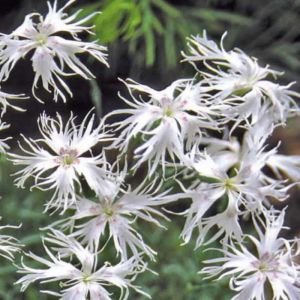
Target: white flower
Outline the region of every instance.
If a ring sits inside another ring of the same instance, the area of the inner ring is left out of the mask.
[[[263,168],[268,157],[266,152],[262,154],[254,148],[253,154],[251,151],[247,152],[238,160],[237,165],[233,165],[230,169],[223,169],[223,165],[219,165],[206,153],[201,153],[200,151],[192,152],[190,158],[191,160],[187,166],[193,169],[198,175],[198,179],[195,180],[193,186],[200,184],[200,188],[203,181],[200,177],[208,178],[213,181],[203,186],[204,189],[222,192],[225,194],[229,192],[237,199],[242,196],[241,200],[243,204],[245,200],[250,201],[261,201],[256,198],[259,196],[263,198],[264,197],[263,188],[269,185],[269,182],[263,180],[261,176],[262,172],[261,169]],[[278,184],[282,183],[280,180]]]
[[[20,246],[21,246],[17,239],[9,235],[5,235],[1,234],[0,237],[0,256],[1,256],[11,261],[13,261],[15,252],[20,252]],[[21,224],[20,226],[16,226],[7,225],[3,226],[0,226],[0,231],[7,228],[20,228]],[[1,216],[0,218],[1,220]]]
[[[210,99],[201,91],[201,84],[194,84],[189,80],[177,80],[165,89],[158,91],[130,80],[126,85],[132,98],[133,102],[127,100],[122,98],[131,108],[118,110],[111,114],[127,114],[131,116],[120,122],[118,128],[123,130],[113,145],[126,151],[131,140],[139,135],[143,138],[143,143],[135,149],[134,153],[138,161],[134,168],[139,167],[143,162],[148,162],[149,170],[149,175],[152,175],[160,162],[162,163],[163,171],[168,155],[173,162],[177,158],[183,162],[185,149],[189,149],[202,138],[205,129],[217,129],[218,125],[217,118],[221,118],[219,107],[210,102]],[[140,95],[140,99],[135,98],[132,92],[137,91],[144,93],[149,97],[149,101],[144,101]]]
[[[276,217],[272,210],[267,217],[265,228],[265,233],[263,233],[256,222],[254,222],[256,230],[260,238],[258,239],[251,235],[246,236],[253,242],[256,251],[252,251],[250,247],[240,243],[237,245],[233,243],[227,244],[228,250],[223,250],[224,257],[207,260],[206,263],[221,263],[221,266],[210,266],[205,268],[200,272],[212,276],[219,275],[219,279],[230,275],[230,288],[239,293],[231,299],[238,300],[262,300],[266,299],[266,286],[268,282],[271,286],[273,291],[273,295],[272,299],[277,300],[281,299],[288,300],[300,300],[300,289],[298,285],[299,279],[299,266],[295,261],[297,252],[293,247],[294,243],[278,237],[279,232],[283,228],[284,210]]]
[[[228,201],[226,209],[222,212],[216,215],[209,217],[204,217],[207,212],[214,204],[218,200],[220,201],[222,196],[224,195],[224,191],[219,189],[213,190],[206,189],[203,184],[194,190],[186,191],[186,197],[192,197],[192,203],[190,207],[182,214],[186,216],[185,224],[180,236],[184,239],[184,244],[188,243],[191,239],[194,229],[198,228],[198,234],[196,240],[196,248],[200,247],[204,243],[208,244],[213,242],[222,236],[223,236],[222,240],[227,242],[230,239],[234,238],[238,240],[241,240],[243,232],[239,223],[239,220],[241,213],[238,207],[241,205],[240,196],[229,191],[227,193]],[[206,242],[205,239],[210,231],[213,227],[217,227],[218,229],[214,235]]]
[[[192,205],[183,214],[187,218],[181,236],[187,244],[190,240],[194,229],[198,229],[199,232],[196,243],[196,247],[200,246],[204,243],[208,232],[214,227],[219,227],[215,234],[205,243],[211,243],[224,235],[223,240],[226,244],[228,240],[234,238],[241,241],[242,235],[242,230],[238,220],[244,215],[250,214],[257,216],[265,211],[265,207],[269,205],[269,198],[273,197],[280,201],[286,200],[288,196],[287,192],[290,186],[285,186],[284,181],[272,179],[264,175],[262,170],[266,163],[269,154],[271,155],[273,151],[264,153],[258,148],[252,148],[247,151],[240,157],[232,161],[236,163],[230,166],[216,163],[210,156],[195,149],[190,154],[190,162],[186,165],[193,169],[196,178],[190,187],[187,189],[181,184],[180,184],[187,198],[192,198]],[[225,203],[226,207],[222,212],[215,215],[207,216],[208,211],[218,202]]]
[[[269,76],[274,76],[282,74],[270,69],[268,66],[264,67],[259,66],[256,59],[248,56],[238,48],[230,51],[226,51],[223,46],[223,40],[226,36],[226,32],[223,36],[221,41],[220,48],[215,42],[208,40],[205,30],[202,38],[201,36],[192,37],[188,46],[190,54],[184,54],[185,60],[191,63],[195,66],[195,62],[202,61],[209,71],[207,72],[197,70],[207,78],[203,81],[207,84],[207,91],[217,91],[216,97],[222,99],[224,103],[233,107],[227,112],[236,118],[237,125],[244,120],[251,118],[251,123],[254,124],[263,116],[261,110],[264,105],[267,105],[272,112],[274,122],[285,122],[287,118],[300,111],[293,97],[299,98],[300,94],[289,89],[293,83],[286,86],[282,86],[266,79]]]
[[[166,192],[159,194],[157,193],[161,186],[155,187],[158,180],[153,180],[147,187],[142,184],[133,190],[129,187],[126,189],[120,188],[110,197],[99,198],[99,202],[95,202],[84,198],[80,198],[77,204],[76,210],[73,216],[67,220],[67,224],[63,224],[62,227],[67,228],[69,223],[75,230],[71,235],[80,239],[83,244],[87,244],[89,248],[94,250],[99,248],[99,243],[101,243],[107,227],[109,228],[109,238],[113,239],[114,244],[117,254],[121,254],[122,259],[128,259],[128,248],[135,257],[141,251],[153,259],[156,252],[146,245],[141,234],[136,231],[133,226],[134,221],[138,218],[154,224],[158,226],[163,227],[157,219],[157,217],[166,218],[157,208],[158,206],[177,200],[177,195],[166,196]],[[73,221],[84,220],[80,225],[74,225]],[[105,244],[105,239],[102,244]]]
[[[121,289],[121,294],[120,299],[126,300],[129,295],[129,287],[144,295],[148,296],[136,286],[132,284],[138,274],[146,270],[146,265],[140,259],[140,257],[133,257],[128,260],[119,263],[113,266],[106,262],[102,267],[98,268],[97,258],[97,254],[89,251],[81,246],[77,241],[68,237],[57,231],[53,231],[53,235],[48,241],[59,245],[61,244],[68,249],[70,253],[78,261],[74,262],[68,257],[62,258],[58,248],[57,253],[53,253],[44,243],[44,247],[50,259],[48,260],[32,253],[25,253],[29,258],[44,265],[45,268],[36,269],[28,266],[23,262],[18,272],[25,275],[16,282],[23,285],[21,289],[23,292],[32,282],[39,281],[42,283],[59,281],[62,289],[60,293],[53,292],[48,290],[42,292],[57,296],[62,300],[85,300],[88,298],[91,300],[111,300],[112,295],[107,289],[108,286],[115,286]]]
[[[23,187],[25,182],[29,177],[33,177],[35,183],[32,188],[36,187],[45,190],[50,190],[54,189],[54,194],[50,201],[46,204],[46,211],[50,208],[63,209],[64,212],[68,207],[76,202],[76,194],[75,185],[77,184],[81,192],[80,176],[83,176],[91,189],[98,195],[106,196],[110,194],[114,188],[114,179],[110,171],[107,170],[108,165],[103,154],[95,156],[91,156],[91,148],[100,142],[109,140],[109,135],[103,131],[103,122],[95,129],[93,129],[94,115],[88,114],[79,126],[75,125],[75,117],[71,116],[64,127],[61,116],[57,113],[57,119],[54,119],[44,114],[38,120],[39,128],[42,138],[35,140],[23,137],[27,145],[28,149],[24,148],[20,145],[25,155],[10,154],[15,165],[25,165],[24,169],[17,172],[19,176],[16,180],[18,186]]]
[[[89,70],[78,58],[78,54],[87,53],[97,60],[107,65],[105,51],[106,47],[98,45],[96,42],[84,42],[79,39],[77,34],[85,31],[89,31],[90,27],[81,25],[96,14],[90,15],[79,21],[75,21],[79,12],[69,16],[63,10],[75,1],[71,0],[62,8],[57,11],[57,0],[52,7],[48,1],[49,13],[44,17],[37,13],[33,13],[26,16],[23,24],[10,34],[1,36],[0,41],[1,52],[0,53],[0,65],[2,65],[0,72],[0,80],[7,80],[16,63],[34,49],[31,59],[35,75],[32,90],[34,96],[38,99],[35,93],[39,79],[41,79],[43,88],[48,91],[53,89],[55,102],[60,97],[65,103],[66,99],[63,89],[72,97],[72,92],[64,81],[62,77],[73,75],[78,75],[86,79],[93,78],[93,74]],[[65,32],[70,35],[72,39],[59,36],[60,32]],[[33,18],[38,18],[39,22],[35,23]],[[70,72],[66,71],[65,67],[69,68]]]
[[[226,171],[238,166],[243,161],[248,161],[248,163],[251,167],[252,172],[255,172],[258,179],[262,182],[276,183],[276,178],[281,180],[284,176],[289,178],[295,182],[299,182],[300,178],[300,155],[286,155],[277,153],[280,143],[280,141],[276,147],[267,150],[267,139],[270,137],[276,126],[272,122],[272,118],[270,114],[266,113],[262,119],[249,128],[245,133],[241,143],[237,141],[234,137],[223,137],[223,139],[208,137],[202,139],[201,144],[205,146],[205,150],[213,160],[217,166]],[[265,172],[265,166],[272,170],[275,176],[271,176],[270,172]],[[198,168],[202,169],[199,165]]]
[[[225,32],[221,39],[220,48],[214,41],[208,40],[205,30],[202,38],[200,35],[190,38],[188,46],[190,54],[182,54],[185,58],[184,60],[189,62],[195,65],[195,62],[200,61],[204,62],[205,66],[213,73],[202,72],[207,76],[207,80],[213,88],[222,92],[224,98],[230,95],[235,91],[246,89],[252,89],[255,84],[260,80],[270,75],[276,76],[281,74],[280,73],[270,69],[268,66],[264,67],[259,66],[256,59],[250,57],[239,49],[235,49],[230,51],[226,51],[223,46],[223,41],[227,33]],[[221,67],[229,68],[226,72],[217,67],[223,68]]]

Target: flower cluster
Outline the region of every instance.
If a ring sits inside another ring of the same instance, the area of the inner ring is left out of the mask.
[[[288,118],[300,114],[295,100],[300,95],[290,89],[292,84],[281,86],[276,79],[281,73],[259,64],[257,60],[238,49],[226,51],[223,45],[224,35],[219,45],[208,39],[205,31],[203,35],[190,38],[187,53],[183,53],[184,60],[194,66],[197,73],[193,78],[178,79],[165,88],[157,90],[129,79],[123,81],[130,97],[120,96],[129,108],[115,110],[103,119],[95,122],[96,117],[91,111],[79,125],[73,113],[65,123],[63,116],[50,117],[45,112],[37,119],[40,137],[36,139],[23,137],[23,143],[19,143],[22,153],[8,153],[14,164],[23,167],[17,172],[16,185],[23,188],[30,182],[30,187],[52,192],[51,200],[45,201],[45,212],[59,212],[65,217],[44,228],[49,232],[42,240],[48,259],[26,251],[26,257],[44,266],[31,268],[23,259],[18,272],[24,275],[17,281],[23,291],[33,282],[59,282],[58,292],[51,290],[42,291],[63,300],[112,299],[114,285],[120,289],[120,299],[128,299],[130,288],[143,295],[149,296],[133,283],[138,275],[147,270],[147,258],[155,261],[156,251],[147,242],[136,222],[146,222],[155,228],[165,228],[165,221],[170,221],[166,213],[176,214],[166,205],[179,200],[187,209],[178,213],[186,220],[180,235],[184,244],[192,242],[196,233],[196,251],[202,251],[202,246],[213,243],[221,256],[206,261],[201,273],[214,278],[230,277],[230,288],[237,293],[232,299],[266,300],[268,285],[272,288],[272,299],[299,299],[300,266],[295,259],[300,250],[300,239],[288,240],[278,236],[284,224],[285,211],[277,211],[273,206],[274,200],[285,202],[291,187],[298,184],[300,176],[300,157],[280,154],[280,143],[275,147],[268,146],[268,140],[276,128],[285,125]],[[78,12],[68,17],[64,10],[75,1],[71,0],[59,10],[55,0],[53,5],[48,3],[49,13],[44,17],[36,12],[25,17],[24,23],[9,35],[0,35],[0,80],[7,80],[18,60],[33,52],[31,60],[35,74],[33,85],[33,96],[40,78],[44,89],[53,89],[53,98],[66,100],[65,92],[72,94],[63,77],[78,74],[85,79],[92,78],[91,71],[78,59],[77,55],[85,52],[106,65],[105,47],[93,42],[83,42],[78,35],[83,32],[90,32],[91,28],[83,25],[93,14],[78,20]],[[16,240],[0,235],[0,253],[10,259],[17,250]],[[0,93],[2,115],[11,104],[7,100],[25,96]],[[118,263],[106,262],[106,249],[117,257]],[[119,122],[107,125],[107,120],[116,115],[127,116]],[[0,141],[0,149],[3,153],[8,147],[4,139]],[[256,234],[246,232],[250,224],[255,228]],[[0,131],[8,126],[3,122]],[[61,31],[70,38],[60,36]],[[64,71],[65,65],[71,72]],[[111,152],[117,154],[111,159]]]

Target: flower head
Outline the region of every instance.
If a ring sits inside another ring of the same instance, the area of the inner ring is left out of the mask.
[[[113,266],[107,262],[101,267],[98,267],[97,254],[84,248],[74,239],[69,238],[59,231],[53,231],[50,239],[44,239],[44,247],[50,259],[48,260],[32,253],[25,253],[30,258],[46,267],[37,269],[27,266],[23,261],[18,273],[26,274],[16,282],[22,285],[22,292],[32,283],[36,281],[41,281],[41,283],[60,281],[61,293],[56,293],[47,290],[42,292],[55,295],[62,300],[84,300],[88,297],[92,300],[99,300],[99,299],[112,300],[111,295],[107,290],[107,286],[116,286],[121,289],[121,295],[120,299],[124,300],[128,298],[129,292],[129,287],[145,295],[138,287],[132,284],[136,276],[140,273],[146,270],[146,265],[141,262],[140,257],[133,257],[128,260],[119,263]],[[50,250],[45,244],[45,241],[60,245],[68,249],[70,255],[75,258],[76,262],[72,261],[69,256],[61,257],[59,247],[55,252]]]
[[[186,243],[190,241],[194,229],[198,228],[199,232],[196,244],[197,248],[204,243],[207,233],[214,227],[218,227],[216,234],[211,237],[206,243],[212,242],[224,235],[223,242],[233,238],[241,240],[243,234],[239,221],[242,216],[250,214],[257,216],[265,211],[267,205],[269,207],[269,198],[272,197],[280,201],[285,201],[288,197],[287,192],[290,186],[285,186],[285,181],[273,179],[263,173],[263,169],[270,157],[274,154],[274,150],[263,152],[264,147],[260,140],[254,146],[251,141],[250,135],[246,135],[244,143],[246,145],[244,149],[240,146],[236,145],[232,147],[231,143],[219,142],[216,138],[211,141],[217,144],[218,149],[230,146],[232,152],[230,157],[229,155],[230,151],[223,151],[223,159],[231,158],[225,163],[216,164],[222,157],[221,152],[216,162],[214,159],[215,154],[212,156],[195,149],[190,153],[190,161],[187,166],[194,170],[195,179],[191,186],[187,189],[181,184],[187,198],[192,198],[192,205],[182,214],[186,216],[186,222],[181,235]],[[210,209],[216,205],[216,203],[224,203],[227,207],[221,212],[207,217],[207,215]]]
[[[76,195],[75,184],[77,184],[81,191],[80,176],[83,176],[91,189],[98,195],[106,196],[110,194],[114,188],[114,179],[112,173],[106,169],[109,165],[106,161],[104,155],[91,156],[91,148],[100,142],[109,140],[109,135],[103,131],[103,123],[93,130],[94,116],[87,115],[83,121],[79,126],[75,125],[75,119],[72,115],[64,127],[61,116],[57,113],[57,120],[44,114],[38,120],[39,128],[42,138],[35,140],[23,137],[28,149],[21,147],[25,155],[10,154],[14,163],[18,165],[25,165],[24,169],[17,172],[19,176],[16,180],[18,186],[23,187],[26,180],[30,177],[34,177],[34,186],[43,190],[55,190],[53,196],[46,206],[46,210],[53,207],[57,209],[63,208],[63,211],[76,202]]]
[[[114,146],[126,151],[132,138],[142,135],[143,143],[133,151],[138,160],[135,167],[140,166],[143,162],[148,162],[149,168],[149,174],[152,175],[160,162],[162,162],[163,170],[168,157],[174,162],[176,158],[184,162],[184,157],[185,149],[189,149],[196,143],[198,143],[204,133],[205,129],[218,129],[218,118],[222,117],[219,111],[220,107],[211,103],[209,98],[202,92],[200,84],[194,84],[189,80],[179,80],[174,82],[169,86],[161,91],[157,91],[149,87],[130,81],[125,83],[129,90],[133,103],[123,98],[123,100],[132,108],[128,109],[117,110],[112,114],[127,114],[131,116],[120,122],[118,129],[122,129],[120,136],[116,139]],[[141,95],[139,100],[133,96],[133,91],[138,91],[144,93],[149,97],[148,101],[144,101]]]
[[[125,189],[119,186],[114,195],[99,198],[99,202],[95,202],[84,198],[80,198],[77,204],[75,213],[67,223],[62,225],[64,228],[70,222],[74,228],[73,236],[80,239],[83,244],[87,244],[90,249],[98,249],[106,230],[107,226],[109,230],[109,238],[113,239],[115,248],[118,254],[121,254],[122,259],[127,259],[130,251],[135,257],[141,251],[153,259],[156,252],[146,245],[141,234],[136,231],[133,226],[134,221],[138,218],[161,227],[163,227],[157,219],[157,217],[166,218],[158,209],[157,207],[173,201],[177,199],[177,195],[172,195],[168,196],[166,192],[158,194],[159,186],[155,187],[157,180],[146,186],[142,184],[133,190],[129,187]],[[72,221],[82,220],[81,224],[73,226]]]
[[[79,12],[69,16],[63,10],[76,1],[71,0],[62,8],[57,10],[57,1],[54,2],[53,7],[48,1],[49,13],[44,17],[38,13],[33,13],[26,16],[22,25],[21,25],[9,35],[2,35],[0,39],[1,52],[0,53],[0,66],[1,64],[0,77],[1,80],[7,80],[16,63],[22,58],[26,57],[28,53],[33,50],[33,54],[31,58],[33,68],[35,75],[32,90],[34,96],[38,99],[35,92],[37,88],[38,82],[41,78],[43,88],[48,91],[53,88],[55,102],[59,97],[66,101],[65,91],[72,96],[72,92],[64,81],[62,77],[73,75],[78,75],[86,79],[94,77],[89,70],[78,58],[78,54],[86,53],[102,63],[108,65],[106,61],[105,47],[99,45],[95,42],[84,42],[79,39],[78,34],[84,31],[89,32],[90,27],[81,25],[95,15],[90,15],[81,20],[76,21]],[[60,36],[61,31],[69,34],[72,38],[65,38]],[[71,72],[64,71],[67,65]],[[39,20],[36,24],[35,19]]]
[[[238,294],[231,299],[240,300],[246,299],[255,300],[259,300],[266,299],[266,286],[268,282],[271,286],[273,291],[273,299],[299,299],[300,289],[297,284],[299,279],[299,267],[294,259],[298,252],[293,248],[294,242],[279,238],[278,235],[283,226],[284,214],[283,210],[277,217],[272,210],[267,217],[264,234],[255,221],[255,227],[260,238],[258,239],[251,235],[246,235],[253,243],[257,253],[252,252],[248,247],[243,244],[236,245],[232,243],[228,245],[228,250],[222,250],[225,256],[206,261],[206,263],[221,263],[224,265],[218,266],[210,266],[205,268],[200,272],[211,276],[215,276],[219,275],[219,279],[231,275],[230,286]]]
[[[184,54],[184,60],[194,64],[198,61],[202,61],[209,71],[198,71],[205,77],[206,91],[212,91],[216,92],[215,97],[222,99],[224,104],[232,107],[226,111],[236,119],[236,126],[244,120],[248,120],[253,124],[257,122],[262,116],[262,109],[265,105],[272,111],[274,123],[280,122],[284,123],[288,117],[299,113],[299,109],[293,97],[299,98],[300,94],[289,89],[293,83],[286,86],[282,86],[272,81],[268,80],[268,76],[277,77],[280,73],[269,68],[269,66],[263,67],[259,66],[257,59],[250,57],[238,48],[230,51],[226,51],[223,46],[223,41],[227,33],[223,35],[220,46],[208,39],[205,30],[203,36],[191,37],[189,45],[189,54]]]

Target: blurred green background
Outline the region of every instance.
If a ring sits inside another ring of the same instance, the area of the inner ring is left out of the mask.
[[[54,103],[49,95],[44,96],[48,100],[44,106],[33,99],[25,102],[23,107],[27,109],[27,114],[8,112],[3,120],[11,124],[10,131],[2,133],[14,137],[10,144],[13,151],[17,151],[17,142],[20,133],[33,137],[37,135],[36,118],[43,111],[53,115],[57,110],[67,118],[71,110],[81,118],[92,106],[96,106],[98,115],[103,115],[114,109],[124,106],[117,96],[117,92],[125,90],[117,77],[125,78],[129,77],[158,89],[162,88],[175,79],[193,76],[194,70],[189,65],[179,63],[181,58],[180,51],[185,49],[185,40],[187,36],[199,33],[206,29],[210,37],[218,41],[225,30],[229,32],[224,44],[227,49],[238,47],[250,55],[257,57],[262,65],[269,64],[275,69],[286,72],[282,82],[299,81],[300,67],[300,28],[299,24],[300,0],[206,0],[180,0],[176,1],[154,0],[79,0],[70,9],[71,13],[82,7],[81,17],[98,9],[103,13],[93,18],[91,24],[95,25],[95,39],[109,47],[109,62],[112,68],[108,69],[88,58],[83,58],[96,76],[98,80],[86,81],[79,78],[69,78],[68,83],[74,91],[74,99],[70,100],[66,104]],[[214,283],[203,281],[197,273],[201,268],[201,261],[208,255],[200,250],[193,252],[193,242],[187,246],[182,247],[178,237],[184,221],[180,218],[174,218],[173,222],[167,224],[169,230],[165,232],[146,224],[139,224],[148,244],[159,251],[157,263],[150,266],[161,275],[157,277],[150,273],[141,276],[137,282],[151,293],[153,300],[195,300],[230,299],[230,293],[224,283]],[[23,227],[16,234],[29,250],[43,255],[41,244],[39,228],[48,224],[58,216],[50,217],[42,213],[45,200],[50,196],[37,191],[19,190],[13,185],[13,180],[10,176],[16,169],[2,157],[0,173],[1,177],[1,213],[4,223],[15,225],[22,223]],[[47,12],[46,0],[1,1],[0,32],[8,33],[21,24],[26,14],[33,11]],[[15,268],[1,258],[0,279],[0,299],[7,300],[17,299],[36,300],[52,299],[54,297],[38,294],[38,288],[34,286],[21,295],[18,286],[12,285],[16,278]],[[30,92],[33,76],[29,59],[19,63],[8,81],[2,84],[3,91],[11,92]],[[290,154],[300,154],[299,139],[299,121],[292,121],[289,128],[277,132],[273,142],[279,139],[283,139],[282,152]],[[300,210],[299,193],[295,190],[289,202],[287,225],[292,228],[290,235],[298,234],[299,229],[299,214]],[[130,299],[143,299],[137,295],[132,295]],[[59,6],[67,1],[58,0]],[[10,230],[14,236],[16,231]],[[294,87],[299,90],[299,84]]]

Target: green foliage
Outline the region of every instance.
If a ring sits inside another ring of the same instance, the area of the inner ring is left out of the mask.
[[[268,63],[280,70],[285,69],[287,74],[287,80],[298,77],[297,71],[300,65],[299,53],[300,49],[298,38],[300,34],[300,29],[297,25],[300,8],[300,0],[290,0],[286,1],[276,0],[258,1],[226,1],[222,0],[206,1],[181,1],[181,5],[164,0],[91,0],[92,3],[83,7],[82,15],[97,11],[102,11],[90,23],[95,26],[95,33],[101,43],[106,43],[113,52],[113,61],[123,62],[124,58],[130,60],[130,72],[135,72],[135,77],[146,67],[156,66],[156,73],[165,74],[170,70],[177,68],[177,74],[181,76],[186,73],[185,69],[178,65],[180,58],[180,52],[184,47],[187,36],[199,34],[205,29],[212,38],[219,39],[225,31],[229,32],[224,44],[227,48],[238,47],[250,54],[260,58],[261,64]],[[127,52],[128,57],[124,56]]]
[[[127,44],[129,52],[133,55],[137,53],[143,49],[144,57],[144,65],[149,66],[154,65],[158,54],[163,53],[166,67],[174,67],[177,63],[179,58],[178,56],[187,36],[201,32],[211,22],[214,28],[220,26],[220,22],[227,22],[240,25],[249,25],[253,21],[249,18],[245,17],[228,12],[224,12],[217,10],[196,8],[192,7],[176,7],[163,0],[103,0],[84,7],[80,17],[96,10],[100,10],[102,14],[97,15],[92,22],[95,27],[95,32],[99,40],[103,43],[111,44],[120,39]]]
[[[173,221],[167,224],[168,230],[164,232],[158,229],[143,226],[140,230],[146,232],[145,237],[148,237],[150,245],[153,245],[158,252],[157,261],[149,265],[151,269],[159,273],[159,275],[155,275],[148,273],[138,278],[137,283],[141,286],[145,287],[145,290],[151,294],[153,299],[168,300],[180,300],[184,299],[189,300],[199,300],[230,299],[231,293],[228,289],[228,281],[216,281],[214,282],[206,280],[198,273],[203,266],[203,261],[219,254],[212,252],[204,251],[204,248],[194,250],[194,241],[187,245],[181,245],[182,242],[179,237],[183,224],[180,218],[172,217]],[[132,299],[143,300],[141,296],[136,295]]]
[[[39,191],[35,191],[31,193],[27,190],[18,189],[13,183],[13,178],[9,175],[14,173],[17,170],[10,163],[6,161],[5,157],[1,157],[0,171],[1,205],[1,215],[2,217],[1,224],[17,225],[22,224],[21,229],[4,229],[3,233],[10,234],[19,239],[20,243],[24,245],[23,249],[27,251],[32,250],[37,253],[42,253],[41,240],[41,233],[38,229],[51,223],[54,219],[42,213],[44,204],[49,194]],[[0,300],[33,300],[37,299],[42,300],[51,299],[44,295],[39,293],[37,287],[33,286],[29,288],[24,295],[21,295],[19,286],[13,284],[17,280],[16,267],[6,260],[0,257],[1,264],[0,271]],[[20,263],[20,256],[17,255],[16,264]]]

